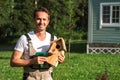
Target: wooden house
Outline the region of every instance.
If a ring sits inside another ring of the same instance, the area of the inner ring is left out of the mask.
[[[114,54],[116,53],[120,53],[120,0],[88,0],[88,36],[87,49],[87,53],[110,53]]]

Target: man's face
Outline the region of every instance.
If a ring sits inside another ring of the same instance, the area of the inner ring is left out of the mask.
[[[49,17],[47,13],[40,11],[42,12],[36,12],[35,23],[36,23],[36,27],[38,31],[42,31],[46,30],[47,25],[48,27],[49,21],[48,17]]]

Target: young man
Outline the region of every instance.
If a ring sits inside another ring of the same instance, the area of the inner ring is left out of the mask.
[[[11,58],[10,65],[13,67],[24,67],[24,71],[23,80],[52,80],[52,67],[48,64],[46,62],[47,60],[47,58],[43,56],[32,57],[32,59],[30,55],[30,50],[29,50],[30,48],[28,39],[26,35],[22,35],[19,39],[14,49],[13,54]],[[37,52],[44,52],[48,51],[49,47],[50,47],[51,35],[50,33],[46,32],[46,29],[50,21],[50,16],[49,12],[46,8],[42,7],[40,8],[39,8],[35,10],[33,16],[34,14],[34,18],[35,26],[34,31],[29,32],[28,35],[30,39],[30,41],[32,44],[32,48]],[[65,56],[62,54],[58,57],[58,60],[61,64],[64,60]],[[40,66],[40,64],[44,64],[45,62],[47,66],[47,67],[44,68],[44,65],[42,68],[37,66]],[[54,38],[55,39],[56,39],[55,35]]]

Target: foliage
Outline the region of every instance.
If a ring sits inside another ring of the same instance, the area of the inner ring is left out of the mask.
[[[31,1],[29,0],[30,1],[25,0],[21,1],[23,0],[7,0],[5,3],[5,1],[3,2],[7,5],[0,7],[4,10],[0,12],[2,13],[1,14],[6,16],[2,17],[3,19],[7,19],[2,21],[5,23],[0,23],[1,24],[0,26],[1,30],[0,28],[1,37],[0,35],[1,39],[1,42],[4,40],[8,42],[8,43],[17,42],[12,40],[14,39],[13,38],[16,40],[16,38],[20,37],[20,35],[25,33],[29,31],[30,29],[31,31],[33,26],[32,19],[33,21],[32,15],[33,9],[34,9],[32,0]],[[8,4],[9,8],[8,6],[9,10],[7,9],[5,9]],[[7,13],[6,15],[4,14]],[[13,1],[15,2],[12,2]],[[7,2],[9,3],[6,3]]]
[[[74,37],[77,38],[76,35],[76,31],[78,31],[78,34],[83,31],[83,32],[87,31],[87,0],[52,0],[45,0],[47,1],[41,0],[1,0],[0,3],[0,16],[1,20],[0,25],[0,38],[1,38],[0,42],[4,41],[12,43],[16,42],[16,38],[17,40],[19,36],[20,38],[20,35],[24,34],[31,30],[33,30],[34,26],[33,19],[33,14],[32,16],[33,10],[37,7],[41,7],[41,6],[45,7],[49,9],[51,14],[51,19],[49,27],[47,28],[48,32],[53,33],[56,35],[65,37],[66,39],[70,39],[69,38],[73,39]],[[37,3],[35,6],[35,1],[37,1]],[[79,38],[77,39],[83,39],[81,38],[77,37]],[[13,38],[15,39],[13,42]],[[75,35],[73,34],[72,33],[75,33]],[[66,38],[67,35],[68,38]],[[62,34],[61,32],[62,30]],[[72,34],[72,36],[70,35]]]
[[[4,37],[3,38],[7,36],[7,32],[9,32],[8,24],[10,24],[9,18],[10,19],[11,8],[11,4],[10,4],[9,0],[5,1],[1,0],[3,1],[0,1],[0,20],[1,18],[0,25],[0,35],[1,33],[0,37]]]
[[[64,63],[59,65],[58,67],[54,68],[54,75],[53,73],[54,80],[95,80],[98,74],[104,74],[105,68],[107,69],[107,73],[108,73],[109,80],[119,80],[120,78],[120,67],[119,69],[120,65],[119,60],[120,59],[120,55],[118,54],[113,54],[115,55],[109,54],[89,54],[83,53],[85,54],[79,53],[71,53],[70,59],[68,59],[68,55],[67,54],[69,53],[66,53],[66,58]],[[1,77],[0,80],[22,80],[22,75],[23,69],[20,67],[10,67],[9,63],[11,55],[12,52],[10,51],[0,51],[0,64],[1,64],[0,68],[1,72],[0,70]]]
[[[12,26],[14,29],[14,34],[13,32],[14,36],[18,36],[27,32],[30,30],[32,30],[33,24],[32,22],[33,18],[32,14],[33,12],[34,7],[33,6],[33,0],[28,0],[30,1],[25,0],[21,1],[22,0],[19,0],[14,3],[15,5],[14,4],[14,9],[12,10],[14,10],[12,14],[13,16],[12,22],[13,20],[12,25]]]

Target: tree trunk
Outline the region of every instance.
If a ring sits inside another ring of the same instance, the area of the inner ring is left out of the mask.
[[[68,61],[70,58],[70,45],[71,47],[70,43],[70,39],[68,39],[67,42],[67,47],[68,57]]]

